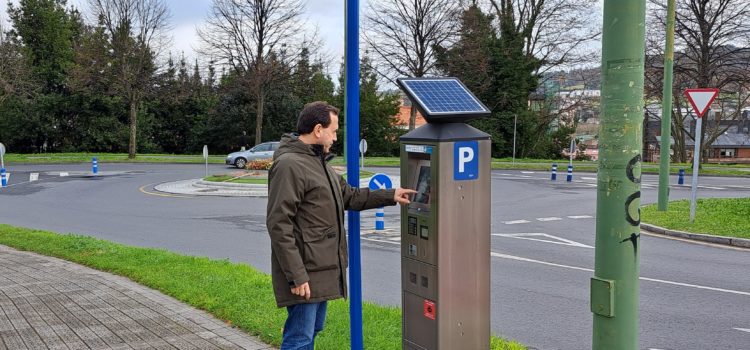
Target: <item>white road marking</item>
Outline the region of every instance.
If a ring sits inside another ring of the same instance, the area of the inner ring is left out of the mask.
[[[518,175],[519,178],[530,178],[533,176],[525,175]]]
[[[726,190],[726,188],[721,187],[705,186],[700,186],[700,185],[696,187],[707,189],[722,190]]]
[[[535,219],[542,222],[553,221],[558,221],[563,219],[559,217],[545,217],[543,218],[537,218]]]
[[[575,216],[567,216],[568,218],[573,219],[584,219],[593,218],[592,216],[588,215],[579,215]]]
[[[597,178],[595,177],[581,177],[581,179],[586,180],[597,180]]]
[[[59,175],[61,177],[65,177],[69,176],[69,173],[67,172],[60,172]]]
[[[29,183],[30,182],[37,181],[39,177],[39,173],[30,173]]]
[[[536,172],[532,171],[521,171],[521,173],[526,174],[533,174]]]
[[[543,233],[514,233],[512,234],[491,234],[494,236],[521,239],[556,244],[577,247],[593,249],[594,247],[570,240],[563,238]],[[533,238],[535,237],[544,237],[548,239]]]
[[[511,225],[515,224],[519,224],[528,223],[531,221],[523,220],[515,220],[513,221],[504,221],[503,224]]]
[[[386,240],[378,239],[374,239],[366,237],[361,237],[362,240],[365,240],[374,242],[391,243],[389,244],[399,245],[401,244],[399,240],[399,242],[397,242]]]
[[[491,257],[495,257],[519,261],[535,263],[544,265],[588,272],[594,272],[593,269],[579,267],[548,262],[526,258],[510,255],[493,252],[490,252]],[[741,295],[750,296],[750,292],[739,291],[691,284],[670,281],[648,278],[644,277],[640,277],[640,280],[673,285],[714,291]],[[396,245],[400,245],[400,242],[396,242],[363,237],[360,239],[376,242],[388,243]],[[733,328],[741,331],[750,332],[750,329],[740,328]]]
[[[741,295],[750,296],[750,292],[739,291],[692,284],[671,281],[641,277],[640,280],[673,285],[694,288]],[[493,252],[491,252],[491,256],[496,257],[520,261],[536,263],[549,266],[558,267],[582,271],[593,272],[595,270],[586,268],[559,264],[537,260],[515,256]]]
[[[746,332],[750,333],[750,329],[748,328],[732,328],[735,330]]]

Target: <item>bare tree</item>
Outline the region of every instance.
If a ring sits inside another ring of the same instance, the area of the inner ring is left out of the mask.
[[[272,56],[280,54],[292,62],[301,49],[303,40],[299,37],[302,30],[301,14],[304,8],[304,0],[213,0],[211,11],[204,27],[198,29],[198,34],[203,44],[202,53],[215,59],[217,63],[227,65],[248,78],[248,83],[256,98],[256,111],[255,144],[260,144],[264,117],[264,105],[268,90],[268,86],[275,78],[277,65],[271,64],[274,60]]]
[[[375,54],[375,66],[378,73],[392,82],[399,77],[422,77],[434,72],[436,60],[436,47],[443,46],[455,35],[456,21],[459,8],[459,2],[452,0],[370,0],[366,16],[364,38],[368,46]],[[414,129],[416,117],[416,109],[412,103],[409,124],[409,130]]]
[[[128,103],[130,132],[128,152],[128,158],[135,158],[137,146],[137,119],[138,111],[145,96],[149,92],[156,68],[155,63],[156,58],[166,46],[166,33],[169,28],[169,22],[170,14],[166,5],[163,0],[89,0],[93,13],[97,18],[100,24],[105,28],[110,40],[110,51],[116,92],[122,96]]]
[[[601,33],[599,21],[595,15],[598,11],[591,11],[597,7],[598,0],[489,0],[490,5],[498,21],[509,20],[515,33],[523,38],[526,56],[535,58],[542,64],[538,73],[585,64],[598,62],[597,48],[591,45],[599,38]]]
[[[708,149],[713,142],[730,127],[731,122],[741,117],[742,109],[750,104],[750,25],[750,2],[743,0],[677,0],[676,6],[675,45],[672,128],[675,144],[675,159],[683,162],[687,161],[686,139],[695,139],[694,127],[695,114],[685,112],[692,110],[683,95],[686,88],[704,87],[718,88],[722,93],[715,103],[719,111],[706,116],[702,136],[701,149]],[[665,26],[666,5],[662,1],[650,0],[650,6],[655,9],[649,19],[649,32],[646,83],[646,96],[657,101],[661,101],[663,49]]]

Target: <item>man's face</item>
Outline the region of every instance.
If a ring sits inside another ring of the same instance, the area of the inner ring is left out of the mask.
[[[338,121],[338,116],[330,111],[331,122],[330,125],[326,128],[319,126],[318,139],[319,143],[323,145],[325,153],[329,153],[332,145],[337,139],[337,131],[339,126]]]

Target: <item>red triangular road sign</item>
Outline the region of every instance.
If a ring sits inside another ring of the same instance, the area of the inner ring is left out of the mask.
[[[685,94],[690,102],[695,112],[698,116],[699,119],[704,115],[713,101],[719,94],[719,89],[711,88],[697,88],[695,89],[689,89],[685,90]]]

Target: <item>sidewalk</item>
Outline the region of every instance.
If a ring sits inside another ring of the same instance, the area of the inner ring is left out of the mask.
[[[208,314],[125,278],[85,267],[59,259],[16,250],[0,245],[0,350],[27,349],[248,349],[258,350],[273,348],[215,318]]]

